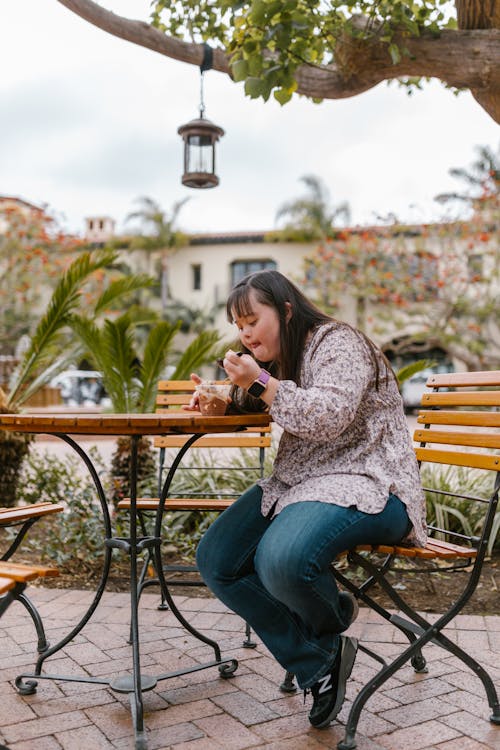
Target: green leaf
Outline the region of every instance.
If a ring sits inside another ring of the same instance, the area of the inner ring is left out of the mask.
[[[285,104],[290,101],[293,95],[290,89],[281,88],[274,91],[273,94],[274,98],[283,106]]]
[[[251,98],[258,98],[263,93],[264,87],[263,81],[261,79],[254,77],[249,77],[245,82],[244,86],[245,94]]]
[[[234,80],[237,82],[244,81],[248,74],[248,64],[246,60],[240,59],[233,63],[231,67]]]

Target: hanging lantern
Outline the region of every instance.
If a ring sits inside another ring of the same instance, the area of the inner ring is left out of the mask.
[[[203,82],[203,73],[212,67],[213,50],[205,43],[203,63],[200,67],[200,111],[199,118],[194,119],[178,128],[178,132],[184,140],[184,171],[181,183],[190,188],[202,189],[214,187],[219,184],[219,179],[215,172],[215,165],[216,143],[224,134],[224,130],[204,117]]]

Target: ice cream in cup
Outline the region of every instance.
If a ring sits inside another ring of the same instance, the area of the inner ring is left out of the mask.
[[[200,412],[206,416],[221,416],[225,414],[230,400],[230,396],[231,384],[222,384],[211,381],[203,381],[194,388],[198,394]]]

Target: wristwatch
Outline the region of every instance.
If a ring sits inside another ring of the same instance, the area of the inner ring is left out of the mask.
[[[258,377],[250,386],[247,390],[249,394],[255,397],[260,397],[266,388],[269,380],[271,377],[270,373],[262,368]]]

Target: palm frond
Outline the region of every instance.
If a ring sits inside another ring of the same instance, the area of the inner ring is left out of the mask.
[[[397,380],[399,385],[423,370],[430,368],[436,365],[435,361],[427,359],[420,359],[399,369],[396,374]]]
[[[25,400],[25,387],[48,363],[52,362],[57,352],[61,350],[61,331],[67,326],[70,315],[79,305],[82,285],[94,271],[108,266],[117,258],[117,253],[107,248],[90,253],[84,253],[75,260],[64,273],[53,292],[47,308],[39,322],[31,338],[30,345],[12,376],[8,401],[8,408],[17,409]]]
[[[158,380],[167,363],[173,340],[182,325],[180,321],[174,325],[166,321],[162,321],[152,328],[146,341],[140,373],[141,386],[138,405],[143,412],[150,412],[154,410]]]
[[[76,335],[84,349],[84,354],[94,365],[98,370],[102,370],[102,358],[101,333],[94,321],[84,316],[74,314],[70,319],[69,323],[73,331]]]
[[[58,357],[57,360],[50,364],[40,373],[24,388],[22,393],[23,403],[27,401],[44,386],[46,385],[58,374],[69,367],[82,356],[85,349],[76,343],[71,345],[66,350],[63,356]]]
[[[189,345],[182,355],[171,378],[174,379],[188,379],[191,373],[205,363],[209,362],[214,359],[214,351],[219,339],[219,334],[215,331],[204,331]]]
[[[120,278],[111,282],[106,290],[99,297],[94,307],[94,311],[96,315],[100,314],[112,305],[112,303],[123,296],[144,288],[150,287],[156,284],[156,279],[145,274],[134,275]]]
[[[126,314],[114,321],[106,320],[101,335],[102,347],[107,352],[106,361],[102,370],[103,384],[112,402],[115,412],[132,412],[137,411],[137,406],[140,384],[138,380],[138,358],[134,346],[134,342],[130,319]]]

